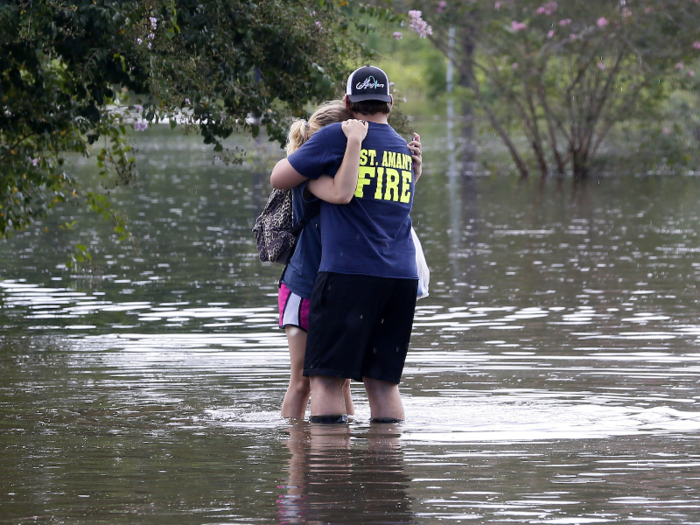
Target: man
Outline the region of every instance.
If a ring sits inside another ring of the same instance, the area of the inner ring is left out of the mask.
[[[417,274],[410,216],[415,186],[414,160],[408,144],[387,122],[393,103],[387,75],[378,67],[364,66],[353,72],[347,81],[345,103],[353,117],[370,123],[367,135],[362,142],[358,180],[353,199],[346,206],[322,202],[321,220],[322,259],[312,296],[304,369],[311,382],[311,422],[347,422],[342,388],[346,377],[364,382],[370,404],[372,421],[395,422],[405,419],[398,388],[409,344],[416,299]],[[339,124],[332,124],[318,131],[297,151],[276,165],[271,176],[272,185],[279,189],[287,189],[325,174],[334,176],[342,161],[346,147],[346,139]],[[420,154],[413,141],[410,146]]]

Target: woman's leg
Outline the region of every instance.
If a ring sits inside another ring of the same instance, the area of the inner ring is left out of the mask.
[[[345,401],[346,409],[346,413],[349,415],[354,415],[354,407],[352,399],[350,386],[351,380],[347,379],[343,388],[343,392]]]
[[[291,372],[289,385],[282,404],[282,417],[303,419],[304,417],[310,394],[310,385],[309,378],[303,376],[303,370],[305,350],[307,335],[304,331],[296,327],[285,327],[290,351]]]

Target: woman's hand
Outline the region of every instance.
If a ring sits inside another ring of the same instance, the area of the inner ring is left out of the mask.
[[[350,119],[345,121],[341,124],[343,131],[348,140],[359,140],[360,144],[366,136],[368,131],[368,123],[360,120],[354,119]]]
[[[412,141],[407,144],[412,153],[413,165],[416,183],[420,177],[422,173],[422,145],[420,141],[420,136],[414,132]]]

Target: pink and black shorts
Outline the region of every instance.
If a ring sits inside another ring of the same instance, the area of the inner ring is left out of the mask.
[[[279,289],[278,301],[279,311],[279,327],[284,328],[290,326],[297,327],[308,332],[310,301],[295,294],[282,282]]]

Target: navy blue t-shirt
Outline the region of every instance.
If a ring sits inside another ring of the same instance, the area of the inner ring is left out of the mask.
[[[358,182],[354,197],[348,205],[336,205],[321,201],[321,225],[322,254],[319,270],[347,274],[357,274],[391,278],[417,279],[415,250],[411,235],[411,221],[410,216],[415,186],[411,154],[406,142],[390,125],[370,122],[368,133],[362,143]],[[335,176],[345,154],[347,140],[339,123],[329,125],[316,132],[301,148],[288,157],[290,164],[303,176],[314,179],[324,174]]]
[[[321,238],[319,217],[317,213],[306,225],[299,236],[294,253],[282,277],[282,282],[295,294],[303,298],[310,299],[318,271],[321,259]],[[292,189],[293,220],[295,224],[303,217],[307,208],[318,199],[312,195],[310,199],[304,198],[304,193],[307,183],[303,183]]]

